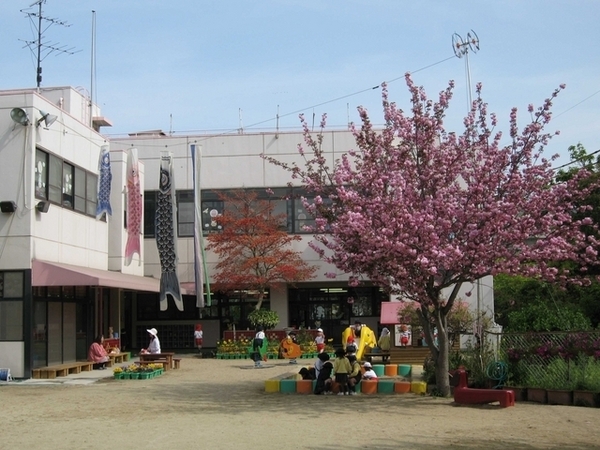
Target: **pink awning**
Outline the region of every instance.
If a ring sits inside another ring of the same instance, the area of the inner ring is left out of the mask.
[[[386,325],[390,325],[399,324],[398,317],[398,308],[403,304],[400,302],[381,302],[381,310],[380,323]]]
[[[144,277],[97,269],[88,268],[66,264],[34,260],[32,266],[32,286],[97,286],[117,288],[139,291],[154,292],[159,292],[159,280],[151,277]]]

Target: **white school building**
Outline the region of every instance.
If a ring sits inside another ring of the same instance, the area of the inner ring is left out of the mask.
[[[285,162],[298,161],[297,145],[303,141],[300,125],[296,132],[266,132],[214,135],[170,136],[159,130],[141,132],[136,129],[127,137],[109,139],[101,133],[110,122],[84,93],[70,87],[47,88],[0,91],[0,345],[0,367],[9,367],[14,377],[29,378],[34,368],[87,359],[87,349],[97,333],[107,335],[109,326],[117,333],[121,347],[135,351],[147,344],[147,328],[157,328],[163,349],[182,351],[194,348],[193,331],[195,324],[202,323],[205,347],[214,347],[225,331],[250,327],[246,317],[256,303],[251,293],[211,293],[211,304],[197,309],[194,282],[194,200],[190,144],[201,146],[202,225],[205,234],[218,231],[209,213],[224,211],[219,193],[239,188],[252,189],[274,202],[276,213],[286,213],[288,233],[299,234],[303,239],[293,244],[304,260],[319,267],[311,281],[270,290],[263,305],[279,313],[279,327],[323,328],[327,335],[339,340],[343,329],[357,317],[377,331],[381,302],[390,300],[380,289],[367,283],[355,289],[348,286],[345,274],[332,281],[324,273],[337,271],[323,262],[307,244],[312,238],[302,228],[311,221],[299,197],[305,194],[299,187],[288,187],[289,173],[259,157],[263,153]],[[176,239],[179,281],[183,291],[184,310],[179,312],[171,298],[166,312],[159,309],[158,291],[161,270],[154,232],[154,215],[159,179],[160,156],[164,151],[172,155],[177,206]],[[126,165],[129,148],[137,148],[143,197],[142,249],[129,266],[125,265],[126,221]],[[110,150],[112,176],[111,197],[112,215],[96,218],[99,153],[104,145]],[[355,145],[352,134],[347,130],[325,131],[323,144],[332,162]],[[492,280],[488,277],[481,282],[480,308],[493,314]],[[208,251],[206,255],[209,277],[217,257]]]

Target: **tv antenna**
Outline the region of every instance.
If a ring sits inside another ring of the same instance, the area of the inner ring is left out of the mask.
[[[453,34],[452,39],[453,51],[458,58],[465,56],[465,69],[467,81],[468,108],[470,112],[472,105],[471,82],[471,78],[469,62],[469,52],[476,53],[479,49],[479,39],[474,30],[472,30],[466,34],[466,40],[456,33]]]
[[[23,13],[27,15],[35,29],[37,35],[35,40],[31,41],[22,40],[37,58],[36,80],[38,92],[40,87],[42,79],[42,71],[41,62],[48,56],[53,53],[61,53],[74,54],[82,50],[75,50],[75,47],[70,47],[46,40],[44,34],[52,25],[60,25],[66,27],[72,26],[64,21],[53,18],[45,17],[42,10],[42,6],[47,0],[37,0],[26,9],[19,10]],[[37,12],[26,10],[38,6]]]

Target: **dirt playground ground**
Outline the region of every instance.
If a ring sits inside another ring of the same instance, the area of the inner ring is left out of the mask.
[[[410,449],[419,450],[442,449],[600,449],[600,409],[518,403],[515,407],[501,408],[495,405],[475,406],[456,406],[452,400],[410,394],[339,396],[326,396],[264,393],[264,381],[271,377],[300,369],[280,361],[270,361],[267,368],[254,369],[250,360],[197,359],[192,355],[183,355],[180,368],[149,380],[120,380],[106,379],[87,385],[29,385],[17,382],[0,386],[0,449],[223,449],[346,449]]]

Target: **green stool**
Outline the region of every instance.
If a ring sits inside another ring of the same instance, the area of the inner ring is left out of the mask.
[[[374,371],[378,377],[380,377],[384,376],[385,370],[385,366],[381,364],[375,364],[372,366]]]
[[[391,394],[394,392],[394,386],[395,382],[396,381],[392,380],[379,379],[378,381],[377,390],[378,393]]]
[[[280,392],[283,393],[296,393],[296,380],[294,379],[283,379],[281,380],[280,381]]]
[[[411,373],[412,366],[411,365],[403,364],[399,364],[398,367],[398,375],[399,375],[403,377],[409,377]]]

